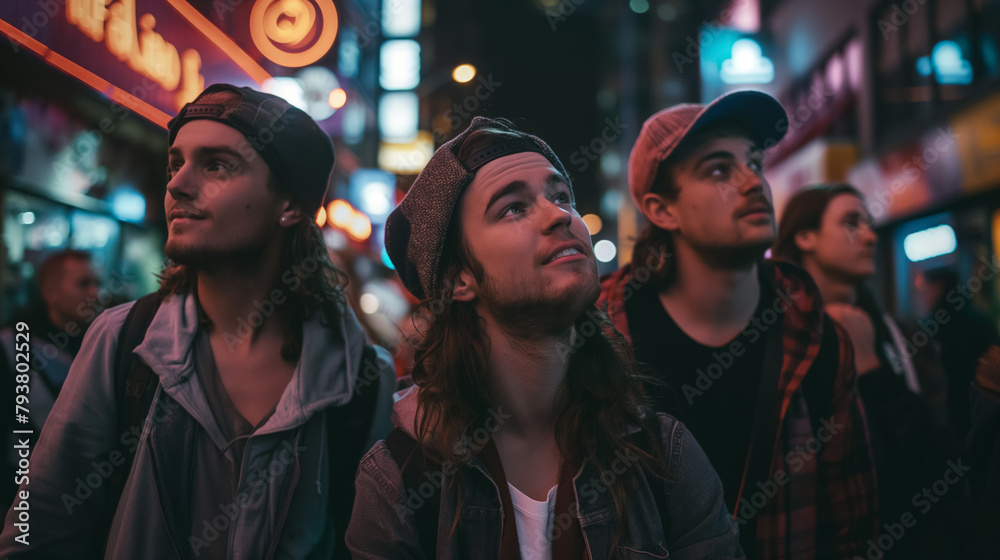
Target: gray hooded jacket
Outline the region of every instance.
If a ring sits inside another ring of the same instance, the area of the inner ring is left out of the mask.
[[[159,377],[160,384],[141,432],[118,434],[114,375],[113,370],[120,331],[132,303],[106,310],[92,325],[31,457],[29,481],[22,484],[19,493],[28,491],[28,527],[15,527],[22,517],[16,499],[0,536],[0,557],[78,558],[106,542],[105,559],[160,559],[193,558],[190,503],[191,473],[188,468],[193,430],[203,430],[221,450],[227,444],[214,418],[195,369],[193,347],[199,324],[195,299],[188,295],[171,297],[162,303],[135,354]],[[267,558],[329,558],[334,532],[330,515],[318,514],[328,510],[330,456],[339,450],[328,449],[325,416],[329,407],[348,403],[356,387],[379,376],[380,388],[370,439],[372,443],[390,431],[391,395],[395,378],[391,357],[379,347],[379,370],[360,371],[365,338],[356,318],[348,308],[336,329],[321,325],[316,313],[304,326],[301,358],[271,417],[247,441],[235,502],[220,512],[219,523],[229,523],[231,560]],[[99,531],[108,499],[108,479],[124,458],[115,448],[119,440],[137,453],[107,536]]]

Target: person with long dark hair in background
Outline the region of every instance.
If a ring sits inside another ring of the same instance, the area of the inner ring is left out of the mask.
[[[876,233],[860,192],[848,184],[823,184],[805,187],[789,200],[783,212],[771,258],[800,264],[812,276],[820,290],[825,310],[849,333],[859,375],[858,386],[870,427],[878,484],[881,524],[879,536],[889,534],[895,543],[888,548],[876,544],[887,559],[923,557],[955,558],[948,526],[962,518],[956,506],[965,486],[961,484],[926,513],[912,498],[950,468],[949,460],[964,474],[958,442],[952,438],[944,423],[944,381],[931,344],[918,348],[904,329],[879,307],[865,281],[874,274]],[[900,521],[920,517],[920,530],[912,530]],[[898,525],[906,529],[901,535],[895,529]]]

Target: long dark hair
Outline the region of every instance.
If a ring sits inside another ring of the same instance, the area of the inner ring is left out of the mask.
[[[321,230],[311,216],[304,216],[300,223],[290,227],[285,239],[280,270],[296,271],[294,281],[285,284],[290,293],[287,304],[292,313],[291,329],[282,348],[282,357],[288,361],[297,360],[301,354],[302,342],[302,324],[316,312],[321,312],[325,324],[335,326],[345,311],[346,301],[344,290],[347,284],[347,275],[334,264],[330,258]],[[175,294],[189,293],[196,288],[197,270],[189,266],[171,262],[158,276],[160,284],[157,294],[161,301]],[[235,92],[221,91],[200,97],[201,101],[231,106],[239,103],[240,97]],[[287,187],[276,181],[274,175],[269,172],[268,187],[297,202],[297,197]]]
[[[828,183],[805,187],[793,196],[786,205],[781,217],[777,237],[772,249],[772,258],[778,258],[802,264],[802,252],[794,241],[798,232],[816,230],[821,227],[823,215],[832,200],[842,194],[849,194],[863,200],[861,193],[853,186],[843,183]]]
[[[812,231],[820,229],[823,217],[831,201],[839,195],[848,194],[864,201],[863,195],[854,186],[844,183],[826,183],[807,186],[794,195],[786,205],[781,218],[777,237],[772,250],[772,258],[789,261],[799,265],[803,265],[802,252],[795,241],[796,234],[803,231]],[[882,365],[889,363],[884,344],[892,339],[885,322],[882,309],[876,301],[874,292],[862,281],[855,286],[856,305],[867,313],[872,321],[875,331],[876,352]]]
[[[660,290],[667,287],[675,280],[677,273],[677,264],[675,256],[675,245],[672,233],[649,223],[635,240],[630,267],[632,271],[643,269],[649,271],[649,280],[644,284],[654,290]],[[673,154],[659,165],[650,192],[661,195],[674,202],[680,190],[674,180],[673,164],[678,158]]]
[[[464,241],[460,220],[455,218],[449,227],[442,254],[442,285],[437,295],[422,301],[415,312],[425,328],[415,349],[413,380],[419,387],[416,433],[422,449],[433,461],[463,464],[481,450],[464,448],[459,442],[473,440],[475,431],[485,425],[496,402],[488,381],[488,359],[490,347],[482,321],[473,304],[452,300],[453,279],[464,269],[481,282],[485,273]],[[645,467],[647,472],[661,474],[663,457],[654,431],[648,423],[659,421],[647,414],[639,376],[628,344],[603,313],[593,306],[576,319],[574,348],[570,349],[566,379],[557,399],[556,439],[564,460],[576,466],[589,459],[601,473],[610,466],[618,454],[640,457],[640,465],[631,465],[632,470]],[[625,525],[626,502],[634,477],[617,477],[610,488],[619,517],[619,536]],[[483,143],[510,136],[511,130],[483,128],[470,135],[459,149],[459,158]],[[636,425],[654,443],[652,452],[644,449],[625,434]],[[463,474],[460,468],[453,481],[458,487],[460,513]],[[458,522],[457,515],[451,527],[454,532]]]

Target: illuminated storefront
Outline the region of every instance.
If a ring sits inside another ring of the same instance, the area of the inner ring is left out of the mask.
[[[171,116],[209,84],[224,82],[274,92],[307,111],[335,141],[348,143],[365,164],[374,164],[377,138],[369,138],[364,124],[374,119],[374,105],[357,92],[375,84],[371,52],[377,53],[380,30],[365,24],[379,15],[374,2],[319,0],[15,0],[0,3],[0,156],[0,203],[4,219],[5,261],[0,272],[0,321],[9,319],[12,310],[26,302],[35,268],[48,255],[65,247],[90,251],[104,278],[116,275],[137,278],[116,296],[127,301],[156,287],[154,273],[161,269],[164,236],[163,199],[166,141],[164,130]],[[337,177],[346,185],[350,175]]]

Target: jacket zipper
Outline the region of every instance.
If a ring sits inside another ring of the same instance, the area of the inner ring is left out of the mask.
[[[274,537],[265,557],[266,560],[273,559],[279,541],[281,537],[281,532],[289,510],[297,484],[300,472],[300,461],[298,453],[296,453],[293,473],[291,483],[286,494],[286,498],[282,508],[274,534]],[[299,439],[302,433],[301,429],[297,431],[294,443],[297,450]]]

